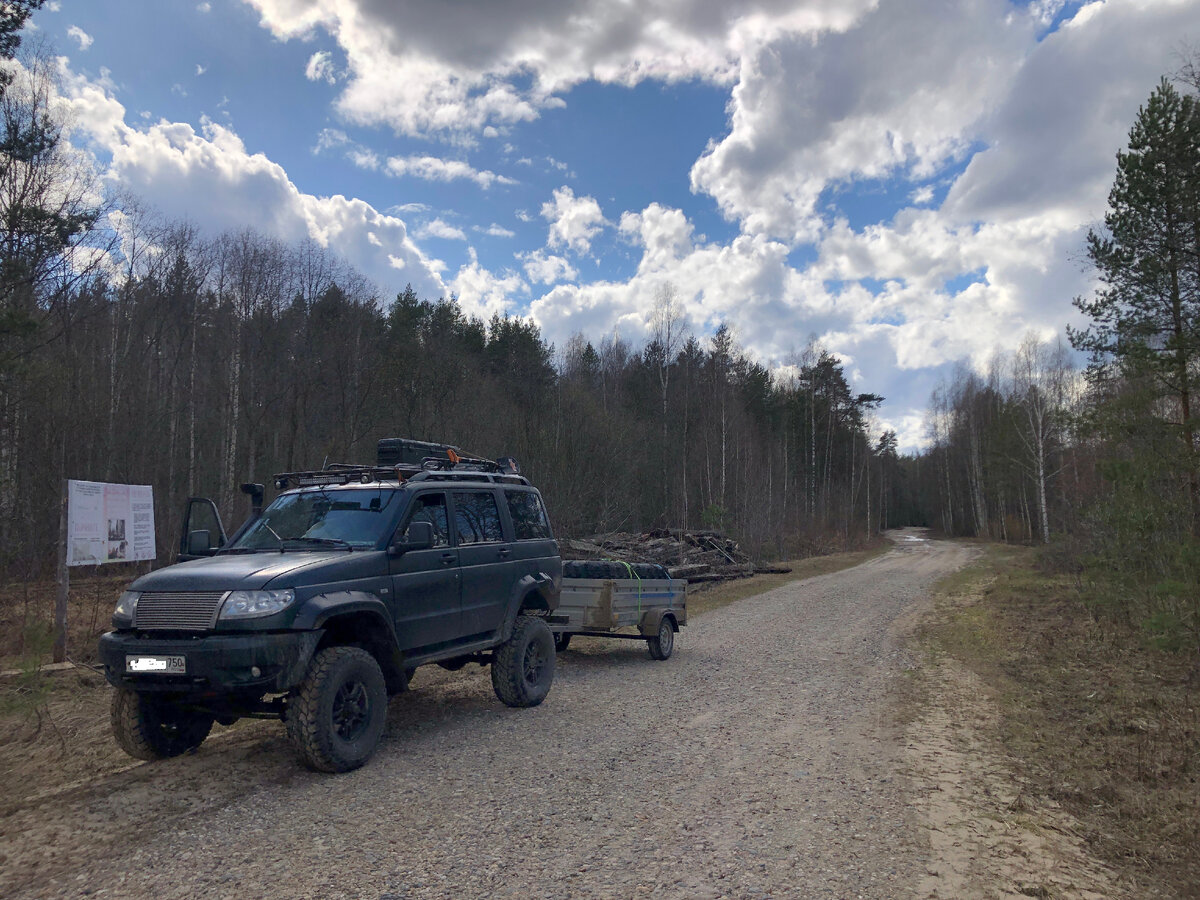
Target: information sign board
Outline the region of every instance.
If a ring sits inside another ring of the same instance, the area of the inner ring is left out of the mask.
[[[148,485],[126,485],[70,480],[68,484],[67,566],[96,565],[105,563],[156,559],[156,551],[152,487]]]

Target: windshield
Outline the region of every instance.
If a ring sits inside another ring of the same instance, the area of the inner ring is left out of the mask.
[[[240,539],[228,546],[226,550],[243,550],[357,548],[372,548],[385,537],[385,530],[392,518],[389,509],[395,498],[396,491],[381,489],[377,490],[355,489],[351,490],[315,490],[281,495],[264,510],[262,515]]]

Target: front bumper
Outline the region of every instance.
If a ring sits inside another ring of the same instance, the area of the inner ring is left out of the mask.
[[[168,692],[180,694],[277,693],[286,692],[301,682],[320,637],[319,631],[215,635],[193,638],[167,638],[143,637],[131,632],[112,632],[100,636],[99,649],[107,680],[116,687],[143,692]],[[183,656],[186,661],[184,674],[132,673],[126,672],[126,658],[132,656]]]

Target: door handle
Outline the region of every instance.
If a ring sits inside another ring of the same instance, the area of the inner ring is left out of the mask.
[[[502,558],[507,558],[511,553],[511,548],[500,548],[498,551],[498,555]]]
[[[455,559],[455,555],[452,553],[442,553],[441,558],[443,565],[448,566],[452,564]]]

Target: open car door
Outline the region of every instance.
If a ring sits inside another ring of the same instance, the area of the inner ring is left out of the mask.
[[[209,498],[192,497],[187,500],[184,513],[177,561],[185,561],[213,555],[228,541],[220,515],[215,503]]]

